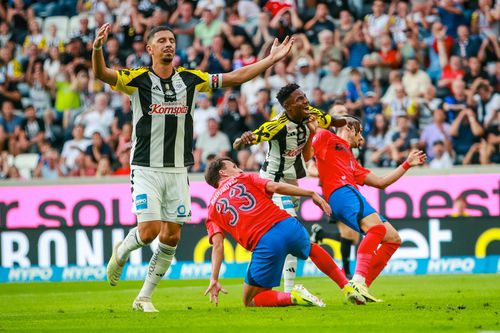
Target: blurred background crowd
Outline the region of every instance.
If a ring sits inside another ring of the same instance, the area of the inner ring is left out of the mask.
[[[177,37],[177,54],[173,65],[216,73],[227,72],[253,63],[267,54],[274,39],[294,35],[295,41],[291,54],[263,75],[242,85],[239,90],[224,90],[198,95],[194,112],[195,162],[191,172],[201,172],[209,159],[217,155],[232,155],[245,170],[258,170],[265,157],[268,144],[260,144],[240,153],[232,151],[231,143],[246,130],[252,130],[282,111],[275,97],[281,87],[292,81],[300,85],[313,106],[327,112],[336,104],[345,104],[350,114],[362,117],[365,145],[358,156],[366,167],[390,167],[400,164],[414,147],[423,149],[429,157],[428,168],[449,168],[460,165],[500,163],[500,69],[499,54],[500,4],[491,0],[429,0],[393,1],[337,0],[201,0],[194,2],[183,0],[55,0],[8,0],[0,4],[0,179],[54,178],[77,176],[127,175],[130,169],[131,111],[128,97],[114,91],[93,78],[90,61],[95,30],[106,22],[113,22],[112,34],[104,47],[105,59],[111,68],[150,66],[151,60],[145,49],[145,38],[152,27],[165,24],[172,27]]]

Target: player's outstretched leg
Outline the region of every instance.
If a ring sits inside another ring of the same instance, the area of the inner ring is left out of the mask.
[[[384,238],[387,231],[385,226],[382,224],[376,224],[368,229],[365,236],[359,246],[357,256],[357,262],[355,274],[350,282],[351,286],[357,291],[365,297],[368,302],[377,302],[381,301],[369,293],[366,284],[366,279],[371,267],[375,251]]]
[[[127,235],[124,240],[119,242],[114,246],[112,255],[108,263],[107,268],[107,275],[108,281],[111,286],[116,286],[120,279],[123,268],[129,257],[131,252],[139,248],[144,246],[145,244],[141,239],[139,233],[138,227],[134,227],[136,228],[131,229]]]
[[[336,264],[332,257],[322,248],[316,244],[311,244],[311,250],[309,256],[314,263],[321,271],[332,279],[339,287],[343,291],[344,295],[349,302],[355,304],[365,304],[366,301],[364,297],[360,294],[349,284],[347,279],[344,274]]]
[[[296,275],[297,263],[297,259],[294,255],[288,254],[285,260],[283,272],[284,284],[284,291],[289,293],[293,290],[295,277]]]

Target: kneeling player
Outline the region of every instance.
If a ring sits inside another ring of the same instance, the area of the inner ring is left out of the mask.
[[[271,289],[280,285],[281,274],[286,256],[290,254],[304,260],[309,257],[321,271],[330,277],[343,291],[348,301],[355,304],[365,304],[365,299],[349,285],[345,276],[327,252],[318,245],[310,243],[307,231],[298,220],[276,206],[271,199],[274,192],[285,195],[311,197],[316,205],[329,215],[331,210],[326,201],[314,192],[291,185],[263,179],[251,174],[245,174],[229,158],[219,158],[210,164],[205,175],[206,182],[217,189],[211,198],[206,226],[213,247],[212,254],[212,275],[209,286],[204,295],[210,294],[210,299],[217,304],[219,292],[225,292],[218,280],[223,257],[224,232],[229,233],[241,245],[246,249],[253,252],[245,280],[243,302],[245,306],[273,307],[294,305],[325,306],[323,302],[300,285],[295,286],[291,293],[274,291]]]

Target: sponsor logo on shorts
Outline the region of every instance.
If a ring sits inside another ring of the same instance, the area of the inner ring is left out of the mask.
[[[136,196],[135,201],[136,209],[137,211],[146,209],[148,208],[147,195],[148,194],[140,194]]]
[[[183,205],[179,205],[177,208],[177,217],[187,217],[188,215],[186,213],[186,207]]]

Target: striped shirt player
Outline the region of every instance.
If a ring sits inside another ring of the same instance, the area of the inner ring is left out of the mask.
[[[118,77],[116,84],[113,88],[129,95],[131,100],[133,113],[133,125],[131,159],[132,172],[131,179],[133,186],[134,210],[138,215],[139,221],[160,220],[186,222],[190,217],[190,202],[187,181],[187,168],[195,163],[192,152],[193,140],[193,113],[197,92],[207,92],[219,87],[221,74],[210,74],[196,70],[188,70],[180,67],[175,69],[173,75],[167,79],[163,79],[156,75],[151,68],[124,69],[117,71]],[[160,202],[154,199],[158,193],[151,193],[151,186],[155,184],[181,196],[178,200],[172,201],[174,206],[160,209]],[[150,216],[158,213],[141,212],[149,207],[158,205],[155,210],[161,212],[160,216]],[[153,168],[156,174],[146,174],[145,170]],[[151,179],[137,182],[137,177]],[[170,177],[163,177],[164,173],[175,174]]]

